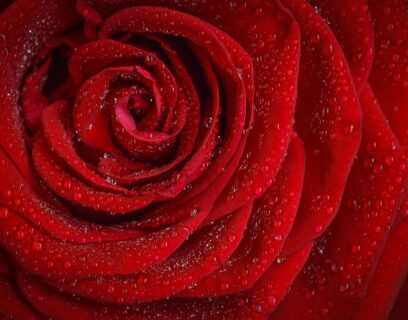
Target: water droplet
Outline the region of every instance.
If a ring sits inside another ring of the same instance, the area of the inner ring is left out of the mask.
[[[377,200],[375,203],[375,207],[378,209],[382,207],[383,206],[383,202],[381,200]]]
[[[353,125],[349,125],[344,128],[344,133],[347,134],[352,134],[354,132],[355,126]]]
[[[71,188],[71,181],[67,180],[65,182],[64,180],[63,187],[68,190]]]
[[[255,195],[260,195],[262,192],[262,188],[261,187],[257,187],[254,192],[255,192]]]
[[[228,239],[230,242],[234,242],[236,238],[236,236],[234,235],[230,235],[228,238]]]
[[[225,291],[226,290],[229,288],[229,284],[228,283],[224,283],[224,282],[220,284],[220,286],[221,290]]]
[[[317,232],[321,232],[323,230],[323,226],[319,226],[321,225],[317,226],[316,225],[315,230]]]
[[[0,208],[0,218],[4,219],[8,217],[9,215],[9,209],[7,208],[2,207],[4,208]]]
[[[25,235],[25,233],[24,232],[20,230],[20,231],[17,232],[17,238],[19,239],[23,239]]]
[[[342,283],[344,284],[340,284],[339,289],[340,292],[346,292],[344,291],[348,290],[349,286],[350,285],[346,284]]]
[[[73,197],[74,201],[78,201],[82,198],[82,194],[78,192],[74,193]]]
[[[280,234],[276,234],[274,237],[274,239],[278,241],[282,241],[283,240],[283,236]]]
[[[42,248],[42,243],[38,241],[34,241],[32,244],[32,247],[34,251],[40,251]]]
[[[324,43],[323,46],[323,50],[324,54],[328,55],[332,53],[333,51],[333,47],[332,43]]]
[[[191,212],[191,216],[193,217],[197,216],[197,215],[199,211],[199,209],[197,208],[193,208]]]
[[[137,282],[139,285],[146,284],[147,282],[147,278],[145,277],[141,274],[140,274],[138,275],[137,276]]]
[[[262,306],[257,304],[258,305],[253,305],[253,310],[259,313],[262,313],[263,312],[263,308]]]
[[[153,54],[150,54],[146,55],[145,59],[145,63],[149,66],[152,66],[154,64],[154,60],[155,58]]]
[[[339,268],[337,264],[333,263],[331,266],[331,270],[335,273],[339,271]]]
[[[392,32],[393,31],[395,27],[393,23],[388,23],[386,27],[387,31]]]
[[[270,306],[272,306],[276,305],[277,300],[275,296],[269,296],[268,298],[267,296],[267,301]]]
[[[385,161],[386,165],[391,166],[394,161],[394,157],[390,155],[388,155],[387,157],[386,155]]]
[[[321,312],[323,315],[327,315],[329,311],[329,309],[325,307],[324,306],[321,310]]]
[[[352,253],[356,254],[356,253],[360,252],[361,248],[361,246],[359,245],[353,245],[351,249]]]

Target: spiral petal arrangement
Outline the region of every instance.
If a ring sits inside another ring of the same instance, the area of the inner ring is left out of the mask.
[[[17,0],[0,7],[0,315],[22,319],[381,319],[391,315],[398,320],[408,313],[398,293],[408,269],[407,170],[408,26],[408,4],[403,0],[290,0],[254,1],[162,0]]]

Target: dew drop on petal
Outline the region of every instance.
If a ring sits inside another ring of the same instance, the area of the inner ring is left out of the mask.
[[[9,215],[9,209],[7,208],[2,207],[4,208],[0,208],[0,218],[3,219],[7,218]]]
[[[40,251],[42,248],[42,243],[38,241],[34,241],[32,244],[32,247],[34,251]]]

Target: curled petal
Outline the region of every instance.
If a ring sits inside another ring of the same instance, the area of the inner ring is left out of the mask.
[[[279,308],[272,318],[287,317],[297,317],[301,316],[306,319],[318,319],[322,316],[334,319],[343,319],[352,315],[356,305],[362,301],[385,244],[389,236],[390,226],[394,223],[403,194],[403,186],[407,183],[408,175],[402,151],[398,146],[396,139],[389,127],[369,87],[362,91],[360,98],[364,115],[362,144],[351,172],[340,209],[335,219],[323,236],[318,240],[308,262],[303,271],[296,280],[284,303]],[[309,314],[306,310],[312,310]]]
[[[277,256],[293,224],[300,199],[303,182],[301,178],[304,173],[304,152],[303,147],[298,137],[294,136],[284,163],[274,183],[266,193],[255,202],[252,214],[247,226],[245,234],[240,245],[226,263],[215,272],[205,278],[189,289],[182,292],[177,296],[186,297],[204,297],[231,294],[251,288],[255,283],[269,267]]]
[[[334,35],[323,20],[305,0],[293,0],[285,2],[292,11],[301,27],[302,33],[302,43],[299,78],[299,89],[296,110],[296,130],[305,146],[306,154],[306,163],[304,187],[298,214],[292,232],[285,244],[284,251],[289,252],[298,246],[311,241],[321,235],[336,215],[350,170],[361,139],[361,112],[353,81],[342,51]]]

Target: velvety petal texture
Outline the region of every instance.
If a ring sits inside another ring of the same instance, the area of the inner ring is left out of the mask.
[[[408,132],[408,2],[404,0],[177,0],[17,0],[0,2],[0,319],[23,319],[247,320],[266,319],[289,320],[406,319],[408,290],[408,169],[407,154]]]

